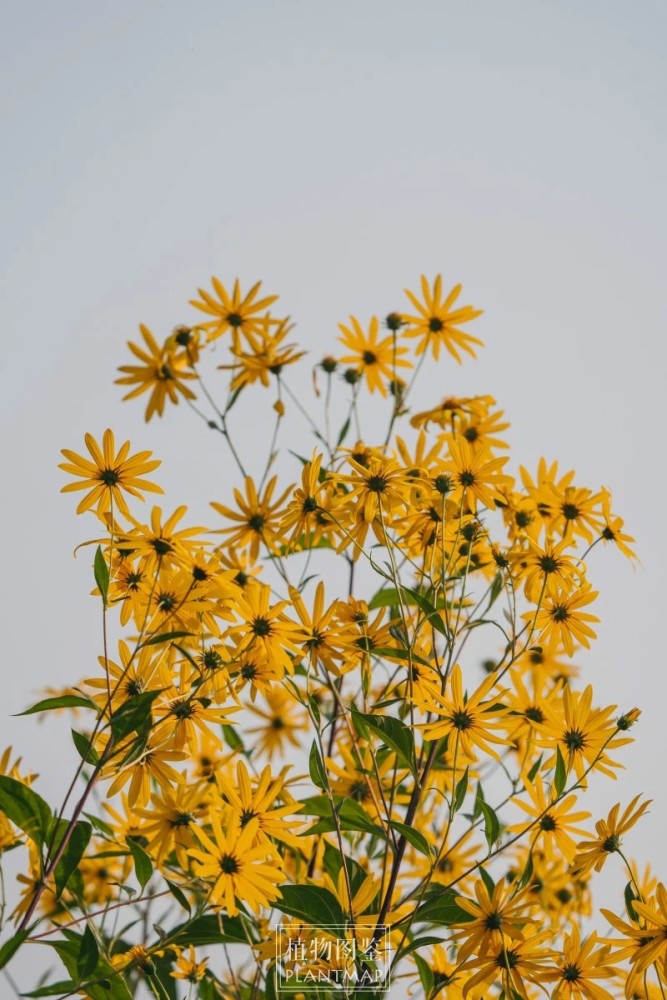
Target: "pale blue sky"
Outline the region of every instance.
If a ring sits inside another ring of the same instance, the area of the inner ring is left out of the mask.
[[[226,470],[186,411],[144,427],[139,405],[122,404],[113,376],[141,319],[160,336],[191,315],[186,302],[211,273],[249,283],[261,277],[299,324],[296,334],[316,358],[334,345],[337,320],[389,311],[423,272],[464,284],[464,299],[486,309],[477,331],[488,344],[478,363],[429,372],[424,399],[434,402],[449,392],[491,392],[511,418],[515,460],[534,467],[540,453],[577,469],[581,483],[608,485],[639,546],[644,568],[636,573],[607,551],[593,564],[592,579],[602,590],[600,639],[581,662],[601,701],[644,706],[638,744],[626,756],[630,773],[599,791],[602,809],[642,788],[659,799],[633,843],[659,866],[667,806],[661,772],[667,687],[662,651],[665,592],[664,470],[666,153],[666,6],[658,2],[504,0],[395,2],[374,0],[251,2],[5,2],[0,9],[2,101],[4,122],[2,259],[3,309],[0,410],[4,433],[3,712],[19,711],[42,683],[60,684],[90,671],[100,642],[86,556],[71,560],[72,549],[86,534],[69,497],[60,497],[59,448],[79,449],[85,429],[97,435],[107,426],[167,459],[160,481],[172,490],[164,506],[189,503],[196,521],[209,522],[208,499],[224,499]],[[68,737],[64,719],[36,727],[3,718],[3,731],[45,775],[45,788],[55,799],[71,757],[53,746]],[[254,440],[261,443],[267,425],[255,417]]]

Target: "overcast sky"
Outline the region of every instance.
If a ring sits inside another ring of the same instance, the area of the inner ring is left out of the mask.
[[[146,427],[139,404],[123,404],[112,379],[141,320],[161,337],[193,314],[186,301],[213,274],[250,283],[260,277],[299,324],[295,333],[315,359],[334,347],[337,321],[400,307],[403,287],[415,287],[421,272],[464,284],[464,300],[487,310],[474,329],[488,344],[478,362],[427,373],[426,404],[448,393],[492,393],[512,421],[513,462],[535,467],[540,454],[575,469],[582,484],[611,486],[616,508],[637,540],[643,567],[636,572],[608,549],[593,562],[591,577],[601,591],[599,641],[580,662],[600,702],[644,708],[624,777],[599,789],[600,811],[640,790],[659,799],[630,842],[630,854],[648,857],[666,879],[661,851],[667,816],[664,782],[666,677],[663,618],[665,611],[665,391],[666,75],[667,7],[657,0],[502,0],[413,0],[340,0],[109,2],[6,0],[1,4],[4,207],[1,237],[3,296],[0,413],[3,424],[3,734],[45,778],[40,790],[55,802],[72,761],[64,718],[42,724],[7,718],[27,705],[41,684],[61,685],[92,672],[99,647],[99,619],[86,552],[74,561],[72,548],[96,529],[75,518],[72,496],[60,496],[59,448],[81,449],[84,430],[99,437],[106,426],[166,460],[159,479],[170,490],[165,508],[188,502],[196,523],[211,523],[208,499],[228,500],[229,465],[183,407]],[[257,448],[267,436],[266,418],[244,410]]]

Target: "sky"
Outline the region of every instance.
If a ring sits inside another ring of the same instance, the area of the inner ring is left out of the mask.
[[[183,407],[145,426],[140,404],[122,403],[113,379],[141,320],[160,337],[194,316],[188,301],[212,274],[249,285],[260,278],[297,322],[295,334],[314,362],[336,347],[337,322],[400,308],[403,287],[416,287],[421,273],[464,285],[464,299],[486,310],[475,331],[487,344],[477,362],[425,372],[424,399],[433,406],[445,394],[492,393],[512,421],[513,463],[535,468],[540,454],[576,470],[581,483],[608,486],[641,555],[637,572],[611,550],[601,552],[590,573],[601,593],[599,639],[580,663],[600,702],[644,709],[635,744],[624,756],[628,772],[597,790],[600,813],[641,790],[657,801],[633,838],[631,854],[651,860],[659,874],[667,807],[662,770],[667,675],[662,651],[667,541],[661,518],[667,480],[664,461],[665,309],[662,286],[667,226],[664,56],[667,8],[657,0],[476,1],[292,0],[85,3],[6,0],[0,5],[3,207],[0,242],[3,319],[0,389],[4,473],[0,500],[5,530],[1,597],[4,671],[1,733],[42,777],[39,791],[56,801],[74,759],[64,718],[37,724],[14,718],[44,685],[62,685],[93,672],[99,648],[99,611],[92,598],[89,552],[71,554],[92,529],[75,518],[71,496],[60,495],[59,448],[81,450],[84,431],[99,437],[106,426],[164,459],[165,509],[187,502],[195,523],[210,523],[209,499],[228,500],[232,468]],[[247,406],[238,417],[253,454],[266,448],[266,411]]]

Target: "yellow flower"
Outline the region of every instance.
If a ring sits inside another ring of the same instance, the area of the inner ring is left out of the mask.
[[[593,981],[597,979],[614,978],[617,970],[609,964],[611,948],[607,945],[596,948],[598,941],[597,935],[594,931],[582,944],[578,927],[575,924],[570,934],[566,936],[562,954],[557,961],[557,968],[546,970],[541,974],[540,979],[557,983],[551,995],[552,1000],[613,1000],[612,995]]]
[[[468,442],[464,439],[450,442],[449,448],[451,459],[445,466],[453,472],[454,488],[451,498],[460,497],[474,513],[477,501],[489,509],[494,510],[497,500],[500,505],[503,500],[502,489],[507,487],[512,480],[500,471],[507,461],[507,457],[495,458],[486,446],[474,450]]]
[[[541,843],[546,855],[550,857],[555,848],[570,862],[574,856],[576,848],[572,835],[581,835],[585,831],[573,824],[590,817],[590,812],[586,811],[570,812],[577,802],[576,794],[567,795],[559,801],[554,801],[555,797],[554,793],[547,799],[542,781],[538,774],[534,783],[527,783],[527,789],[533,801],[528,803],[519,798],[513,799],[514,803],[527,813],[532,820],[527,827],[523,821],[507,827],[509,832],[531,832],[537,842]]]
[[[153,793],[150,808],[139,808],[136,812],[145,820],[140,833],[147,838],[146,850],[154,859],[157,866],[161,867],[175,850],[177,861],[183,870],[187,870],[186,851],[196,844],[192,832],[193,825],[202,808],[205,794],[201,787],[189,785],[181,778],[169,787],[161,789],[161,794]]]
[[[553,703],[544,706],[545,721],[538,725],[538,745],[554,751],[554,741],[560,750],[568,773],[573,769],[580,780],[588,769],[599,770],[611,777],[615,777],[613,769],[621,766],[607,756],[607,751],[632,742],[632,738],[615,735],[619,732],[618,725],[610,720],[617,706],[611,706],[604,709],[595,709],[591,707],[593,691],[589,684],[583,692],[575,692],[568,685],[563,689],[561,705]],[[554,767],[556,753],[545,762],[545,767]]]
[[[117,774],[107,793],[114,796],[129,780],[130,784],[128,799],[130,806],[144,807],[148,802],[151,792],[151,778],[155,781],[163,791],[168,790],[179,781],[179,773],[166,761],[180,761],[187,758],[187,754],[180,751],[155,748],[149,743],[138,759],[124,766],[118,772],[116,764],[112,763],[107,768],[108,775]]]
[[[290,602],[281,601],[270,607],[271,589],[268,585],[260,585],[251,592],[242,593],[236,603],[235,609],[239,617],[243,619],[243,624],[235,625],[229,628],[228,633],[230,637],[239,636],[237,653],[257,652],[260,657],[281,666],[288,673],[293,673],[294,667],[291,654],[299,653],[299,642],[303,640],[303,629],[293,621],[288,620],[282,611]]]
[[[524,940],[512,940],[506,937],[492,948],[465,962],[462,968],[466,970],[479,967],[479,971],[467,981],[463,987],[463,998],[471,995],[473,999],[488,995],[488,987],[492,985],[501,985],[505,996],[521,998],[530,996],[524,981],[535,983],[540,980],[548,953],[541,947],[550,935],[549,930],[528,935]]]
[[[528,599],[535,602],[539,600],[543,588],[558,581],[567,592],[576,588],[582,581],[582,573],[572,557],[565,554],[566,550],[571,546],[571,542],[566,539],[556,542],[548,538],[542,547],[529,538],[527,542],[528,550],[518,550],[511,557],[512,564],[520,568],[521,576],[524,580],[525,594]]]
[[[442,283],[441,275],[437,275],[434,281],[432,291],[425,276],[421,277],[422,302],[413,293],[406,289],[405,293],[416,310],[418,315],[402,314],[402,319],[408,325],[404,336],[421,338],[416,350],[417,355],[423,354],[430,346],[434,358],[438,360],[441,345],[454,357],[457,362],[461,362],[460,349],[475,357],[475,351],[472,345],[484,346],[482,341],[461,330],[459,326],[481,315],[482,311],[469,306],[452,308],[460,293],[462,285],[456,285],[443,300]]]
[[[248,476],[245,481],[246,497],[236,487],[233,491],[240,513],[213,501],[210,506],[224,517],[236,523],[232,527],[217,529],[214,533],[228,535],[228,544],[250,547],[250,557],[253,562],[257,559],[262,542],[272,552],[277,552],[285,539],[281,525],[282,505],[291,491],[291,486],[274,503],[270,503],[278,477],[272,477],[267,484],[263,494],[258,493],[252,478]]]
[[[206,968],[209,958],[205,957],[200,961],[197,960],[194,945],[190,945],[188,956],[181,954],[178,958],[174,969],[169,973],[173,978],[185,980],[191,983],[196,983],[202,980],[206,972]]]
[[[271,838],[299,847],[302,842],[289,828],[295,825],[293,820],[290,825],[287,819],[302,807],[298,804],[277,805],[276,801],[281,795],[284,783],[284,777],[273,777],[269,764],[265,766],[258,778],[254,789],[247,769],[243,761],[237,761],[236,783],[230,777],[218,776],[218,786],[224,801],[230,805],[232,813],[231,824],[235,823],[242,829],[252,820],[258,820],[256,843],[262,843]]]
[[[523,614],[523,618],[531,623],[535,619],[535,627],[538,631],[540,641],[556,636],[569,656],[574,655],[574,640],[589,649],[591,639],[597,638],[589,623],[599,622],[599,618],[580,609],[593,602],[598,597],[598,592],[592,590],[590,584],[584,582],[577,590],[571,593],[566,589],[553,583],[548,585],[544,601],[537,613],[527,612]]]
[[[298,749],[301,745],[296,733],[307,728],[308,721],[306,715],[297,716],[298,704],[283,687],[275,687],[266,691],[264,695],[267,705],[267,711],[255,705],[249,706],[250,710],[261,719],[260,725],[247,730],[249,736],[257,735],[256,754],[265,753],[270,761],[277,752],[283,756],[288,750],[286,743]]]
[[[457,904],[471,916],[473,919],[456,927],[456,937],[461,942],[458,954],[459,961],[464,960],[475,952],[481,955],[489,954],[493,949],[504,946],[508,939],[515,941],[524,939],[524,931],[529,924],[525,911],[529,903],[526,889],[517,892],[514,887],[501,881],[497,883],[491,893],[484,880],[478,879],[474,887],[476,902],[461,896],[456,897]]]
[[[281,528],[286,531],[293,529],[288,544],[296,546],[303,535],[308,536],[311,531],[317,530],[318,524],[317,517],[319,510],[317,495],[321,491],[320,470],[323,455],[314,452],[310,461],[305,463],[302,471],[301,486],[294,491],[293,497],[287,506],[281,520]]]
[[[299,360],[305,352],[296,350],[294,345],[281,345],[282,340],[292,328],[284,319],[275,332],[264,331],[257,334],[247,331],[245,335],[251,351],[244,351],[240,343],[233,346],[231,352],[235,360],[232,364],[218,366],[224,370],[232,370],[233,374],[231,385],[232,390],[240,389],[259,381],[265,387],[269,387],[271,375],[278,376],[284,367]]]
[[[266,330],[269,324],[277,322],[259,314],[277,300],[278,296],[274,295],[258,299],[261,281],[252,286],[249,292],[243,297],[237,278],[230,295],[218,278],[212,277],[212,283],[217,298],[202,289],[198,289],[202,300],[191,300],[191,304],[201,311],[215,318],[200,325],[208,331],[208,341],[215,340],[230,328],[234,333],[253,334],[261,334]]]
[[[621,836],[636,823],[650,805],[652,800],[647,800],[638,805],[641,795],[637,795],[630,803],[619,818],[620,803],[615,805],[610,811],[606,820],[600,820],[596,822],[597,837],[580,842],[577,846],[577,851],[573,863],[573,869],[576,874],[582,874],[594,869],[600,871],[609,855],[619,851],[622,843]]]
[[[141,324],[140,329],[148,350],[139,347],[132,342],[128,342],[129,348],[142,364],[120,366],[118,371],[126,373],[123,377],[116,379],[116,384],[137,386],[122,398],[125,400],[134,398],[150,390],[150,395],[145,414],[146,423],[156,413],[161,417],[167,399],[176,405],[179,400],[179,393],[187,400],[195,400],[196,394],[185,384],[186,380],[196,379],[196,374],[186,369],[190,363],[186,353],[177,353],[165,347],[160,348],[149,329]]]
[[[194,832],[202,847],[188,851],[197,866],[197,876],[212,883],[208,899],[212,905],[224,907],[231,917],[239,913],[238,902],[246,903],[257,915],[262,907],[269,906],[282,895],[276,884],[284,880],[284,876],[278,863],[274,860],[270,864],[266,862],[267,857],[275,859],[275,850],[267,842],[255,846],[259,824],[258,819],[251,819],[244,828],[232,826],[223,832],[218,811],[211,811],[212,839],[201,827],[195,827]]]
[[[368,388],[371,393],[377,389],[384,397],[388,394],[384,380],[391,381],[395,376],[396,367],[413,367],[409,362],[399,356],[407,353],[407,348],[396,346],[395,337],[390,335],[378,341],[379,323],[378,317],[372,317],[366,334],[357,318],[350,316],[350,326],[338,324],[343,335],[337,339],[353,353],[340,358],[341,363],[347,363],[355,365],[358,372],[365,377]]]
[[[346,499],[357,503],[357,509],[365,522],[372,522],[380,510],[386,528],[389,516],[396,514],[407,508],[410,487],[414,482],[396,460],[373,454],[369,459],[367,465],[363,465],[350,456],[348,461],[353,470],[353,474],[336,476],[337,482],[348,484],[352,487]]]
[[[181,505],[162,524],[162,511],[160,507],[154,506],[151,511],[150,525],[144,525],[131,518],[133,528],[128,531],[119,533],[116,542],[117,549],[123,553],[129,550],[135,556],[139,557],[141,567],[145,573],[170,566],[187,564],[190,557],[189,553],[193,548],[198,549],[203,543],[196,537],[207,529],[197,526],[176,529],[177,524],[187,512],[187,506]]]
[[[441,717],[440,721],[420,724],[419,728],[423,730],[425,739],[436,740],[452,734],[460,753],[468,760],[477,760],[474,746],[498,760],[498,753],[489,744],[509,745],[509,741],[498,736],[492,730],[504,725],[503,710],[497,707],[496,703],[503,693],[497,691],[494,699],[484,700],[492,691],[496,682],[495,674],[491,673],[470,697],[464,696],[461,668],[457,663],[452,669],[448,683],[449,695],[444,695],[434,692],[430,698],[414,698],[415,703],[423,710]]]
[[[77,506],[76,514],[95,508],[99,515],[114,507],[124,515],[130,516],[124,495],[124,491],[143,501],[142,491],[163,493],[162,487],[141,478],[155,469],[162,463],[158,460],[149,460],[153,452],[143,451],[130,456],[130,442],[126,441],[116,454],[114,434],[108,429],[103,433],[102,449],[90,434],[85,433],[85,442],[93,462],[68,449],[62,449],[62,453],[68,461],[59,465],[62,470],[83,480],[79,482],[69,483],[62,487],[61,492],[90,490]]]

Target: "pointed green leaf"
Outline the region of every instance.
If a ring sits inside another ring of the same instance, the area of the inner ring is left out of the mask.
[[[397,821],[391,821],[389,826],[396,831],[421,853],[430,858],[432,855],[432,848],[425,836],[413,827],[407,825]]]
[[[315,927],[330,926],[343,930],[345,925],[345,918],[338,899],[330,891],[323,887],[311,885],[282,885],[280,889],[282,896],[272,905],[277,909],[297,919],[302,920]]]
[[[31,927],[15,934],[0,947],[0,970],[7,964],[18,950],[33,928]]]
[[[459,811],[462,806],[466,796],[468,787],[469,769],[467,766],[462,778],[457,783],[454,792],[452,804],[452,815]]]
[[[77,971],[79,983],[80,982],[92,975],[97,966],[99,955],[99,949],[95,938],[89,925],[87,925],[82,938],[77,963]]]
[[[557,748],[557,756],[554,780],[554,786],[557,796],[561,795],[565,786],[567,778],[567,772],[564,759],[559,746]]]
[[[72,695],[64,695],[42,700],[23,712],[16,714],[19,716],[24,716],[58,709],[80,707],[91,708],[98,712],[98,706],[91,700],[82,696]]]
[[[28,835],[38,847],[43,846],[52,818],[51,810],[47,803],[33,790],[18,780],[5,775],[0,775],[0,811],[6,815],[11,821]]]
[[[147,691],[134,695],[125,702],[112,714],[110,722],[111,728],[117,742],[132,732],[139,732],[143,729],[150,726],[152,720],[151,711],[152,702],[159,696],[160,691]]]
[[[56,866],[54,874],[56,893],[56,897],[59,898],[73,873],[78,867],[91,837],[92,829],[91,824],[85,821],[77,821],[73,828],[64,851]],[[61,837],[58,837],[58,843],[54,842],[54,852],[60,842]]]
[[[322,758],[321,754],[316,741],[313,741],[309,757],[309,768],[311,780],[319,788],[325,790],[328,786],[328,782],[326,770]]]
[[[100,759],[99,754],[91,742],[89,738],[73,729],[71,729],[72,740],[79,754],[84,761],[92,765],[96,765]]]
[[[142,890],[143,890],[153,874],[153,865],[148,853],[134,840],[128,837],[127,844],[134,861],[135,873]]]
[[[484,801],[480,800],[480,808],[484,818],[484,831],[488,846],[490,851],[499,838],[500,830],[500,824],[494,810]]]
[[[109,570],[102,551],[101,546],[98,546],[94,558],[94,575],[97,586],[101,594],[104,606],[108,604],[108,591],[110,579],[109,574]]]
[[[360,713],[352,711],[353,719],[359,718],[364,728],[369,729],[382,739],[383,743],[396,753],[401,763],[415,773],[416,769],[416,764],[414,748],[414,734],[408,726],[395,717]]]

